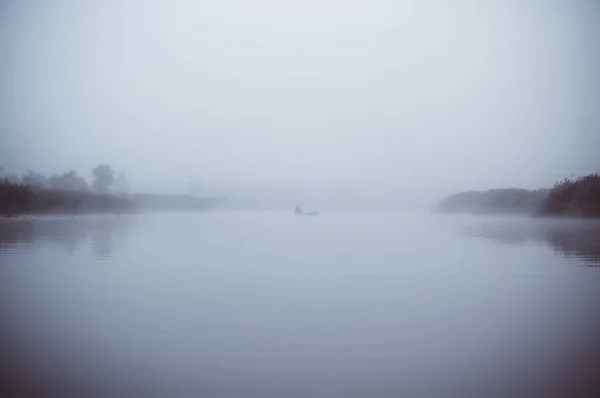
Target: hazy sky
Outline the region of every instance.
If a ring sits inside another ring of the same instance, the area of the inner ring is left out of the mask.
[[[19,173],[29,168],[49,173],[76,168],[89,178],[89,170],[101,160],[126,170],[136,190],[182,190],[192,181],[250,186],[278,184],[323,192],[340,191],[354,185],[397,196],[432,196],[463,189],[502,186],[539,187],[571,174],[600,171],[600,1],[369,0],[238,1],[126,0],[0,1],[0,164]]]

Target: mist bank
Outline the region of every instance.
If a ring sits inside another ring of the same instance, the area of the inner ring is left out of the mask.
[[[600,218],[600,174],[594,173],[574,179],[566,178],[562,181],[558,182],[550,189],[531,190],[511,188],[461,192],[445,198],[435,207],[437,211],[447,213],[494,214],[509,214],[554,217],[569,217]]]
[[[227,202],[224,198],[212,197],[198,197],[187,195],[132,194],[122,196],[133,203],[138,211],[194,211],[213,210],[219,208],[223,208]]]

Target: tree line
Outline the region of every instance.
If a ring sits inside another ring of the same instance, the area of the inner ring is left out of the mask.
[[[9,183],[21,184],[29,186],[67,191],[86,192],[94,192],[102,194],[114,193],[123,194],[128,194],[130,189],[129,182],[124,171],[116,173],[110,165],[106,163],[101,163],[92,169],[91,174],[91,185],[75,170],[71,170],[61,174],[54,174],[49,176],[29,170],[21,176],[14,174],[6,174],[1,166],[0,169],[0,177]]]
[[[437,210],[444,212],[489,213],[498,213],[529,214],[539,216],[579,217],[600,218],[600,173],[594,173],[574,179],[566,178],[562,181],[557,181],[551,189],[528,190],[522,189],[494,189],[481,192],[469,191],[452,195],[442,200],[437,206]]]

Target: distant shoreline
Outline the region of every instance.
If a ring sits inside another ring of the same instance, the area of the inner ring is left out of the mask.
[[[72,191],[38,187],[4,180],[0,180],[0,218],[9,219],[50,215],[63,216],[69,216],[83,214],[122,214],[136,212],[169,211],[205,211],[220,207],[225,203],[224,199],[216,198],[200,198],[182,195],[128,194],[115,195],[107,194],[100,194],[87,191]]]
[[[123,213],[133,211],[135,207],[133,203],[126,199],[110,195],[79,191],[72,191],[38,187],[4,180],[0,180],[0,216],[9,217],[24,215],[38,215],[45,214],[68,215],[83,213]]]
[[[435,210],[442,213],[493,215],[525,215],[538,217],[569,218],[600,218],[600,174],[595,173],[575,179],[565,179],[555,184],[553,188],[533,190],[511,188],[495,189],[484,191],[468,191],[448,196],[438,203]]]

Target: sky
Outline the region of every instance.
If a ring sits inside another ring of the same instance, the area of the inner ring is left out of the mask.
[[[459,190],[501,187],[538,188],[573,174],[580,175],[600,170],[600,4],[593,0],[558,1],[396,0],[211,1],[175,0],[57,0],[5,1],[0,3],[0,166],[18,173],[31,169],[49,174],[75,169],[89,179],[92,167],[102,161],[126,172],[135,191],[177,192],[196,187],[254,192],[300,192],[324,199],[352,195],[427,201]]]

